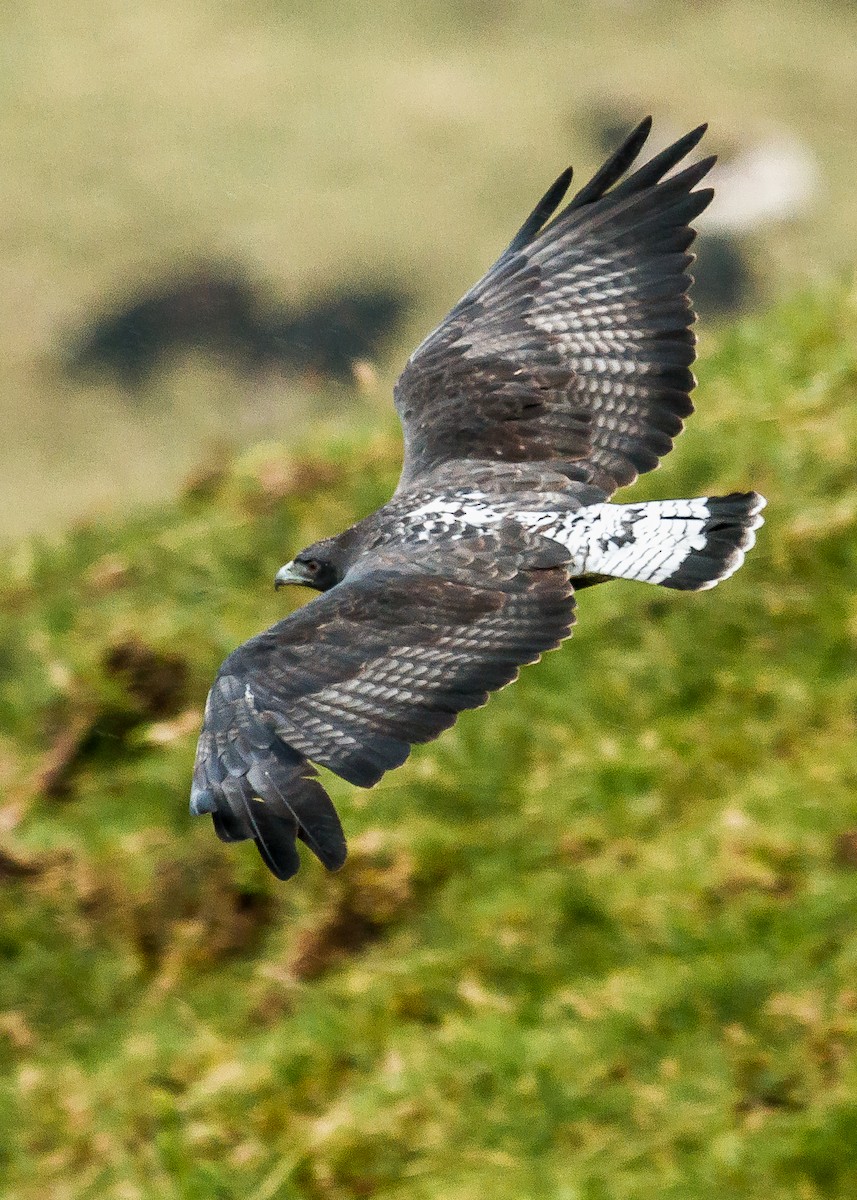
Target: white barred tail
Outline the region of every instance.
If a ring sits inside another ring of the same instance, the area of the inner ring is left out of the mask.
[[[669,500],[625,505],[607,504],[593,505],[568,516],[558,528],[546,529],[544,520],[540,521],[541,531],[565,544],[572,552],[572,575],[576,577],[611,577],[648,582],[682,590],[706,590],[732,574],[741,566],[746,552],[755,544],[755,531],[763,522],[760,514],[766,502],[757,492],[682,500]]]

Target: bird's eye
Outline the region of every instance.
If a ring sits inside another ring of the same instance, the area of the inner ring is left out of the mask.
[[[304,563],[306,569],[309,573],[313,574],[317,573],[320,568],[320,563],[316,560],[309,560]]]

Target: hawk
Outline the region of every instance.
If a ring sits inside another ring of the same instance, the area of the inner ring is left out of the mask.
[[[395,405],[404,428],[404,465],[391,501],[343,532],[305,548],[277,572],[275,585],[298,584],[322,593],[313,601],[239,647],[223,662],[208,697],[194,772],[190,811],[209,815],[223,841],[254,840],[269,870],[284,880],[299,870],[298,838],[331,870],[347,857],[342,825],[313,765],[319,763],[353,784],[367,788],[405,761],[413,745],[435,739],[464,710],[476,707],[568,636],[575,619],[575,590],[609,579],[631,579],[689,591],[710,588],[736,571],[753,541],[764,500],[756,493],[627,504],[608,503],[614,491],[659,465],[692,410],[693,314],[688,297],[692,222],[712,200],[712,189],[698,187],[714,163],[713,156],[678,169],[706,132],[702,125],[629,174],[651,130],[647,117],[555,217],[571,182],[571,169],[562,173],[488,272],[413,353],[395,386]]]

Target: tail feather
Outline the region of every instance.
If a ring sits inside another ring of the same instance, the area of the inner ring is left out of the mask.
[[[755,530],[764,523],[760,514],[766,501],[755,492],[681,500],[656,501],[627,505],[601,504],[585,507],[555,524],[556,517],[538,514],[532,527],[567,546],[572,553],[571,572],[577,588],[612,577],[652,583],[676,589],[693,591],[709,589],[738,570],[755,541]]]
[[[701,545],[692,549],[671,575],[661,581],[662,585],[676,589],[693,591],[710,589],[736,572],[743,563],[746,554],[755,544],[755,532],[763,523],[761,512],[767,502],[758,493],[750,492],[707,498],[708,518],[702,525],[696,539]]]

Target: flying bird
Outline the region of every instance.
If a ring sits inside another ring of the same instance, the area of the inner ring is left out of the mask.
[[[347,530],[305,548],[276,574],[276,586],[299,583],[321,596],[236,649],[221,666],[208,697],[194,772],[190,811],[209,814],[222,841],[254,840],[267,867],[282,880],[299,870],[298,838],[331,870],[343,865],[347,848],[339,817],[312,764],[321,764],[353,784],[368,788],[407,758],[413,744],[435,739],[464,710],[476,707],[568,636],[575,619],[575,590],[617,577],[693,591],[712,587],[738,569],[754,539],[764,501],[757,493],[626,504],[607,503],[614,492],[657,466],[692,411],[693,314],[688,297],[692,222],[711,201],[712,189],[698,187],[714,163],[713,156],[677,169],[702,139],[706,126],[694,130],[628,175],[651,130],[647,117],[556,217],[573,175],[563,171],[497,261],[411,356],[395,386],[395,404],[404,429],[404,465],[391,501]]]

